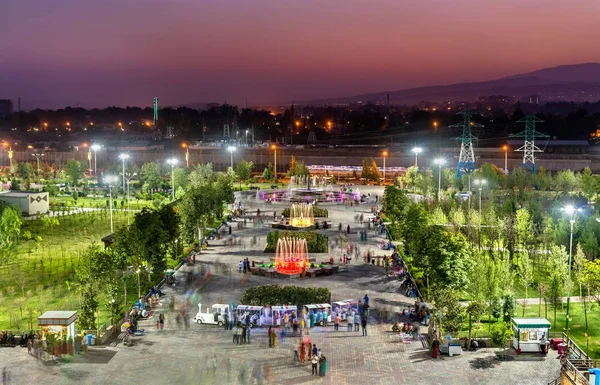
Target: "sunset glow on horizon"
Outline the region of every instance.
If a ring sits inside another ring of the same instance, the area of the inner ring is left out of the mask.
[[[59,106],[79,104],[86,107],[113,105],[152,105],[152,96],[159,96],[164,104],[219,102],[260,104],[398,90],[410,87],[492,79],[559,65],[600,61],[600,53],[589,40],[600,35],[600,2],[583,0],[561,1],[512,0],[496,2],[470,0],[456,1],[306,1],[231,0],[227,1],[87,0],[8,0],[0,17],[2,59],[0,63],[0,98],[20,98],[34,105],[51,101]]]

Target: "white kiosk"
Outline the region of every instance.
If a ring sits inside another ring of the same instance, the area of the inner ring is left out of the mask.
[[[550,322],[544,318],[512,318],[512,325],[514,334],[513,343],[513,347],[519,352],[536,352],[538,353],[542,351],[541,344],[542,336],[546,342],[548,339],[548,333],[551,326]]]

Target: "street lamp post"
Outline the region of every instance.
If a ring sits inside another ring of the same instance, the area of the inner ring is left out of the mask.
[[[274,151],[274,181],[277,180],[277,148],[275,144],[271,145],[271,149],[275,150]]]
[[[138,298],[141,298],[141,293],[140,276],[140,270],[139,267],[136,271],[137,275],[138,285]]]
[[[385,150],[382,155],[383,157],[383,182],[385,185],[386,173],[386,158],[388,154],[387,150],[386,152]]]
[[[117,177],[110,175],[109,175],[104,178],[104,181],[108,184],[109,190],[109,201],[110,223],[110,227],[111,233],[114,233],[113,218],[113,214],[112,212],[113,208],[112,193],[112,188],[114,183],[118,181]]]
[[[415,154],[415,167],[418,168],[418,154],[422,152],[424,150],[420,147],[416,147],[412,149],[412,153],[413,151]]]
[[[119,155],[119,159],[123,160],[122,161],[122,174],[123,184],[123,191],[125,191],[126,185],[125,187],[126,182],[125,175],[125,161],[130,157],[129,154],[126,154],[124,153]]]
[[[580,208],[576,208],[572,205],[569,205],[564,208],[564,210],[569,216],[570,230],[569,259],[568,260],[568,270],[567,293],[567,300],[566,319],[566,323],[565,328],[568,336],[569,332],[570,303],[571,285],[571,269],[572,257],[573,241],[574,225],[575,219],[574,221],[575,214],[581,210]]]
[[[478,239],[479,249],[481,249],[481,230],[482,210],[482,189],[485,184],[486,184],[486,180],[480,179],[482,180],[475,180],[474,182],[478,187],[479,185],[479,213],[478,234]]]
[[[33,153],[32,156],[34,156],[36,158],[37,164],[37,170],[38,176],[39,178],[40,170],[40,158],[44,156],[44,154],[42,153]]]
[[[440,200],[441,196],[441,173],[442,167],[445,163],[445,159],[441,158],[439,158],[434,160],[434,163],[438,165],[439,169],[438,178],[438,201]]]
[[[189,147],[185,142],[184,144],[183,142],[182,147],[186,149],[185,156],[186,164],[186,168],[189,168]]]
[[[128,226],[130,223],[130,213],[131,215],[130,206],[130,180],[138,174],[136,173],[128,173],[124,175],[127,185],[127,192],[126,190],[127,197],[127,201],[128,219]]]
[[[97,152],[100,148],[101,150],[101,146],[97,144],[95,144],[91,146],[91,149],[94,153],[94,174],[97,178]]]
[[[504,144],[502,148],[505,153],[504,166],[504,170],[506,176],[508,173],[507,160],[508,146]]]
[[[171,164],[172,173],[171,171],[172,187],[172,196],[173,202],[175,199],[174,178],[174,169],[178,162],[179,161],[175,158],[170,158],[172,159],[168,159],[167,162],[170,166]]]
[[[230,151],[231,168],[233,171],[233,153],[235,150],[236,149],[235,146],[229,146],[228,149],[229,153]]]

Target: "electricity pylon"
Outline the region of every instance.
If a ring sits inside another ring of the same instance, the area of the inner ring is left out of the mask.
[[[535,130],[535,124],[543,122],[542,120],[533,115],[529,115],[517,122],[524,122],[526,127],[525,131],[509,136],[514,137],[524,137],[524,145],[515,151],[524,152],[522,167],[531,169],[534,174],[538,171],[535,162],[535,152],[544,152],[535,145],[535,138],[548,138],[549,136]]]
[[[457,167],[457,171],[456,175],[457,179],[461,179],[462,173],[470,173],[476,170],[475,158],[473,146],[473,139],[477,139],[472,134],[471,127],[483,127],[483,125],[471,122],[471,111],[467,110],[461,113],[463,116],[463,122],[449,126],[452,127],[462,127],[461,146]]]

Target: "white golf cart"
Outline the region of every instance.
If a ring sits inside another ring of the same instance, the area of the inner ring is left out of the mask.
[[[222,327],[225,321],[224,317],[226,314],[228,318],[231,317],[230,307],[226,304],[215,304],[210,308],[206,307],[203,312],[202,303],[198,303],[199,311],[193,319],[195,323],[202,324],[215,324]]]

